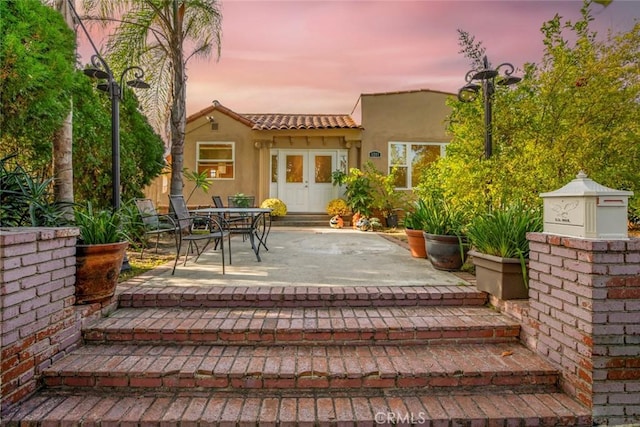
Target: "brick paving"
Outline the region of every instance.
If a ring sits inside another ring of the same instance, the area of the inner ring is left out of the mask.
[[[372,394],[354,393],[347,396],[308,393],[303,396],[272,393],[248,397],[244,395],[205,395],[178,393],[159,396],[119,394],[107,395],[91,392],[78,395],[53,395],[44,392],[33,398],[3,421],[3,425],[54,425],[113,426],[133,426],[146,425],[183,426],[209,425],[224,426],[288,425],[307,426],[376,426],[403,425],[456,426],[467,425],[477,427],[504,426],[590,426],[592,422],[582,407],[562,393],[481,393],[455,392],[446,394],[421,391],[408,396],[402,393]]]
[[[339,286],[328,287],[312,286],[207,286],[193,285],[171,286],[144,283],[132,286],[119,294],[119,307],[176,307],[195,308],[218,307],[328,307],[345,306],[352,307],[387,306],[391,304],[395,306],[485,306],[488,296],[462,280],[458,286],[449,285],[401,286],[353,286],[349,287]]]
[[[490,344],[464,344],[453,346],[424,345],[404,346],[389,345],[363,346],[258,346],[164,345],[136,346],[128,345],[84,346],[50,368],[44,370],[45,384],[50,387],[73,387],[152,388],[158,390],[174,390],[185,388],[193,390],[230,389],[277,389],[356,388],[453,387],[555,385],[558,380],[558,372],[517,343]]]
[[[218,308],[183,310],[179,308],[124,308],[92,325],[83,335],[86,342],[134,342],[161,343],[165,341],[178,341],[182,343],[254,343],[263,344],[330,343],[369,344],[373,339],[377,343],[393,342],[400,343],[493,342],[514,341],[518,336],[520,328],[518,323],[484,307],[448,306],[434,307],[428,306],[384,307],[341,307],[263,308]]]

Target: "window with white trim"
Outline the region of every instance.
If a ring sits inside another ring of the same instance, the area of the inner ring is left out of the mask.
[[[234,179],[235,175],[235,142],[197,142],[197,170],[199,174],[205,172],[210,179]]]
[[[397,142],[393,141],[389,143],[389,154],[388,158],[389,166],[388,170],[390,174],[393,169],[396,169],[397,178],[395,186],[399,189],[412,189],[419,181],[421,171],[431,163],[441,157],[445,155],[445,151],[446,143],[412,142]]]

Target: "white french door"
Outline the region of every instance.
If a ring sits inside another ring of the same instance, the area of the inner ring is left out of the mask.
[[[337,196],[338,188],[333,186],[331,180],[331,174],[337,167],[338,152],[334,150],[280,150],[277,157],[278,161],[278,196],[287,206],[288,212],[324,212],[328,202]]]

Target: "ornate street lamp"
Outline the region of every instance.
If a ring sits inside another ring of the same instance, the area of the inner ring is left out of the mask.
[[[484,105],[485,137],[485,144],[484,151],[486,160],[492,156],[492,100],[496,84],[501,85],[512,85],[519,82],[522,78],[511,75],[515,70],[514,66],[509,63],[503,63],[499,65],[494,69],[490,68],[487,56],[483,56],[483,68],[479,70],[472,70],[468,71],[465,77],[467,84],[458,91],[458,99],[463,102],[471,102],[476,99],[481,88]],[[501,69],[504,69],[503,74],[499,74]]]
[[[107,92],[111,101],[111,131],[112,153],[112,206],[114,210],[120,209],[120,123],[119,104],[122,99],[123,93],[122,89],[125,75],[130,71],[134,72],[134,80],[130,80],[125,83],[132,88],[141,88],[145,89],[151,87],[141,79],[144,77],[144,71],[139,66],[131,66],[126,68],[121,74],[119,80],[116,80],[108,64],[98,51],[73,4],[73,0],[68,0],[68,3],[79,24],[90,43],[95,53],[91,58],[92,68],[85,69],[84,73],[90,77],[105,80],[107,81],[97,84],[97,89]]]

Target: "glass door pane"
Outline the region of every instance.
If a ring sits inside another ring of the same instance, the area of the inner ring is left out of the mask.
[[[304,160],[302,155],[286,155],[286,183],[302,183],[304,179],[303,178],[304,173],[303,168]]]
[[[332,183],[332,161],[333,157],[330,155],[315,155],[315,183]]]

